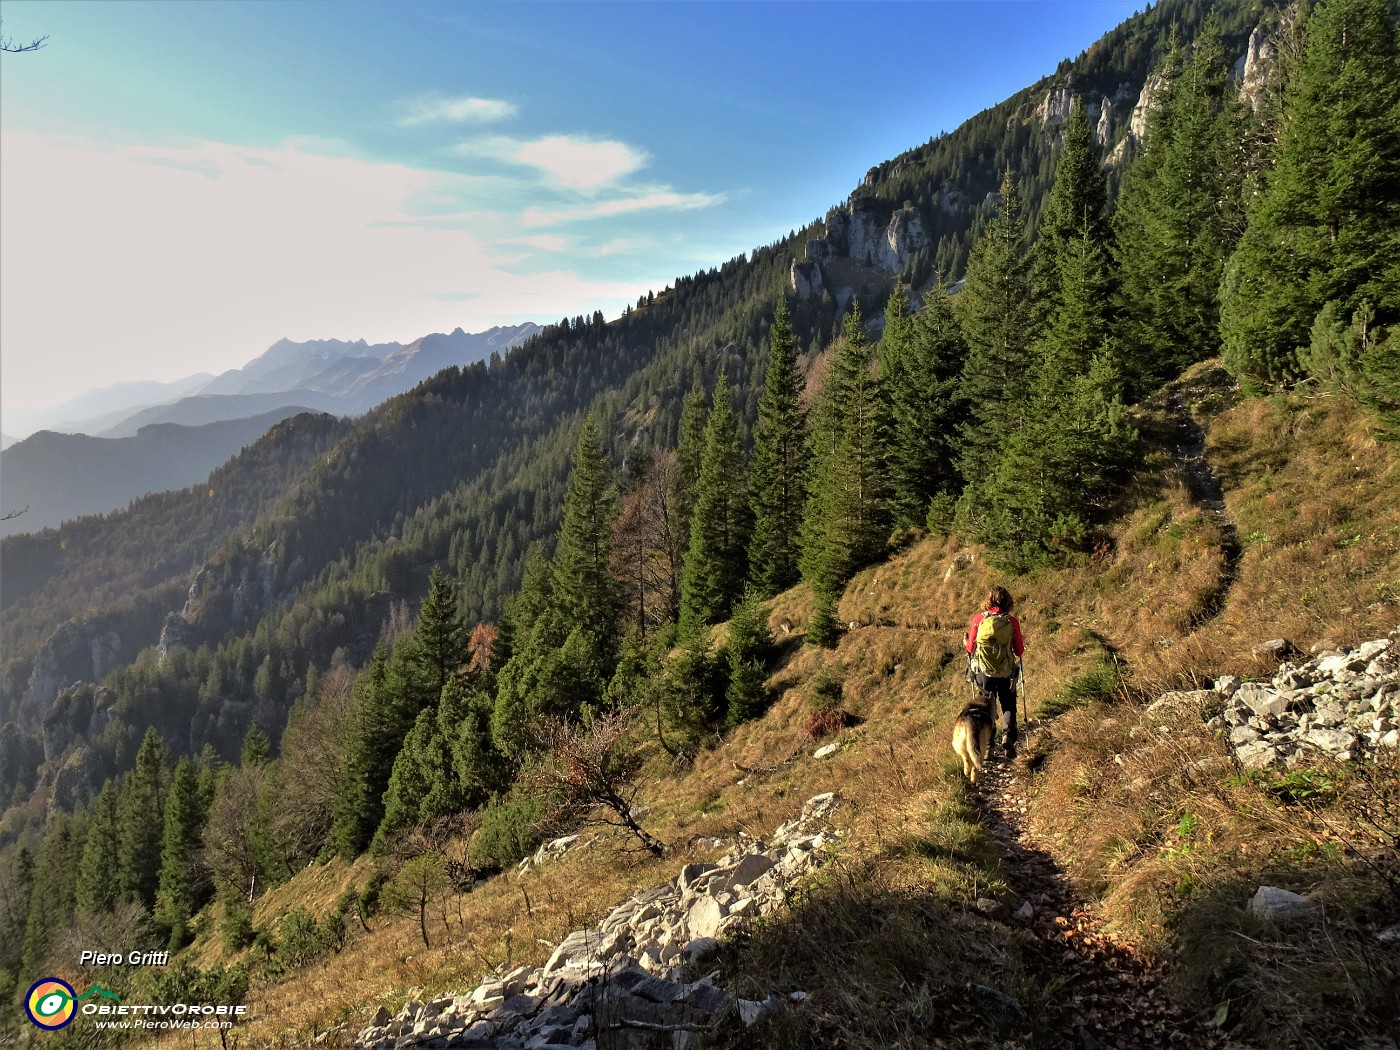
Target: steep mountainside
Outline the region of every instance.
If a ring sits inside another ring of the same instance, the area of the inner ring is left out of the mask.
[[[132,437],[109,439],[41,431],[5,450],[0,459],[0,511],[7,513],[27,508],[22,515],[0,524],[5,536],[20,531],[35,532],[74,518],[117,510],[146,494],[182,488],[208,477],[209,472],[287,417],[306,411],[303,407],[279,408],[256,416],[200,426],[184,426],[171,423],[147,425]]]
[[[296,343],[283,339],[243,368],[229,371],[191,390],[187,396],[134,413],[102,430],[100,437],[125,437],[152,423],[174,422],[192,425],[242,417],[295,404],[339,415],[357,415],[448,367],[463,366],[508,352],[541,330],[537,324],[528,322],[469,334],[459,328],[448,334],[428,334],[406,345],[396,343],[374,344],[328,340]]]
[[[683,392],[697,379],[708,388],[722,368],[733,385],[744,431],[752,421],[766,361],[765,340],[776,294],[797,291],[793,320],[801,345],[819,347],[831,338],[849,300],[858,295],[867,316],[877,312],[897,272],[921,282],[936,268],[956,276],[968,243],[995,204],[995,181],[1007,163],[1022,171],[1032,214],[1040,210],[1059,137],[1050,102],[1076,83],[1113,84],[1114,107],[1128,111],[1170,23],[1189,34],[1206,5],[1176,0],[1136,18],[1046,81],[880,169],[823,223],[641,298],[636,308],[611,324],[597,314],[552,325],[501,359],[445,370],[359,419],[249,526],[195,573],[185,561],[163,576],[120,563],[114,574],[138,583],[123,599],[141,615],[59,596],[99,592],[80,581],[113,576],[113,542],[87,560],[67,552],[67,536],[28,542],[24,586],[5,585],[1,700],[22,734],[37,739],[39,714],[53,693],[86,675],[33,676],[51,666],[61,624],[101,617],[121,639],[122,660],[147,652],[116,715],[132,732],[147,724],[168,726],[189,751],[208,743],[230,755],[254,710],[245,699],[259,692],[258,721],[276,730],[312,667],[325,668],[338,649],[357,664],[365,659],[397,603],[417,601],[432,564],[446,564],[461,582],[465,617],[493,619],[517,584],[530,545],[553,540],[577,422],[586,410],[598,414],[618,461],[651,443],[675,446]],[[168,615],[197,655],[189,664],[159,669],[153,649]],[[1227,41],[1241,54],[1256,7],[1247,3],[1227,6]],[[796,264],[821,270],[820,289],[809,276],[805,296]],[[254,673],[268,663],[277,671],[255,691]],[[116,515],[104,526],[114,534],[130,529],[128,520]],[[424,339],[416,354],[430,360],[438,347]],[[1118,142],[1128,131],[1120,119],[1111,137]]]

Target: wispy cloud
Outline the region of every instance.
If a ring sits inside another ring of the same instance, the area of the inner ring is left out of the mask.
[[[283,335],[295,339],[338,337],[407,340],[427,332],[620,308],[656,278],[649,259],[582,276],[583,244],[571,234],[523,229],[519,212],[540,197],[537,179],[457,174],[356,157],[331,144],[297,141],[263,149],[213,142],[175,147],[138,146],[6,130],[0,134],[0,171],[7,197],[26,204],[6,211],[0,231],[0,296],[5,406],[59,402],[85,386],[136,376],[167,379],[201,370],[215,371],[242,364]],[[683,194],[647,201],[581,202],[599,215],[681,202]],[[514,269],[541,250],[557,262],[544,272]]]
[[[724,202],[725,194],[681,193],[668,189],[658,189],[631,196],[577,206],[552,209],[534,207],[526,208],[521,221],[527,227],[539,227],[611,217],[647,210],[692,210],[711,207]]]
[[[434,94],[420,97],[409,104],[409,110],[398,120],[401,126],[410,127],[436,123],[471,123],[480,124],[497,122],[515,116],[519,110],[513,103],[503,100],[473,97],[450,98]]]
[[[524,140],[507,136],[485,136],[463,143],[457,149],[462,156],[486,157],[536,169],[543,174],[547,182],[561,189],[585,195],[595,194],[616,184],[622,179],[646,166],[650,160],[649,154],[622,141],[593,139],[577,135],[557,134],[530,140]]]
[[[565,252],[571,245],[570,239],[562,235],[550,234],[541,234],[522,237],[511,238],[505,243],[522,245],[549,252]]]

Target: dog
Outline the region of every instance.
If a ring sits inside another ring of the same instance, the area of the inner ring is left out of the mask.
[[[986,764],[995,729],[990,706],[990,697],[981,697],[976,701],[967,705],[955,721],[952,738],[952,749],[962,760],[964,773],[972,784],[976,784],[980,770]]]

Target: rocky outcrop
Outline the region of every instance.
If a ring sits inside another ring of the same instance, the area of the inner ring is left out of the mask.
[[[889,214],[888,204],[870,196],[853,196],[847,203],[832,209],[825,218],[826,233],[809,241],[804,248],[805,260],[794,260],[789,275],[790,286],[799,299],[817,296],[825,289],[838,293],[825,279],[822,264],[834,258],[848,258],[861,265],[891,276],[900,273],[918,253],[928,251],[932,244],[918,211],[908,205]]]
[[[1160,74],[1153,72],[1147,77],[1130,115],[1128,129],[1124,137],[1113,150],[1108,159],[1110,163],[1117,163],[1123,160],[1129,150],[1134,149],[1144,140],[1151,112],[1159,106],[1165,83]]]
[[[157,648],[159,664],[164,665],[170,653],[177,651],[188,651],[193,648],[192,641],[192,632],[188,624],[179,613],[168,613],[163,622]]]
[[[1261,22],[1251,33],[1245,53],[1237,65],[1237,76],[1240,82],[1240,99],[1249,105],[1256,114],[1260,112],[1264,101],[1264,90],[1278,64],[1280,41],[1292,31],[1298,12],[1296,4],[1283,10],[1275,23]]]
[[[670,1034],[673,1047],[693,1047],[700,1034],[736,1012],[743,1024],[755,1024],[774,1013],[784,1002],[800,1002],[804,995],[799,989],[758,999],[741,999],[707,977],[690,980],[693,963],[718,945],[718,939],[739,924],[780,908],[788,885],[818,864],[839,833],[825,819],[840,803],[839,796],[829,793],[809,798],[800,816],[777,829],[767,844],[757,841],[724,857],[717,863],[688,863],[673,880],[639,894],[617,907],[597,926],[571,933],[558,944],[545,966],[500,973],[467,994],[444,997],[429,1003],[409,1002],[395,1016],[381,1008],[355,1042],[356,1047],[384,1050],[405,1046],[537,1050],[551,1045],[597,1049],[600,1033]]]
[[[45,762],[51,762],[63,755],[75,741],[81,738],[91,739],[107,725],[116,696],[111,690],[95,687],[88,683],[81,683],[66,688],[59,693],[45,714],[42,723],[42,743]]]
[[[70,620],[59,626],[36,653],[28,685],[30,696],[39,707],[45,708],[53,702],[61,690],[78,683],[98,681],[122,663],[125,653],[122,638],[114,628],[103,622],[78,623]]]
[[[814,260],[801,261],[794,259],[791,266],[790,277],[790,286],[797,299],[803,300],[820,295],[823,289],[823,278],[819,263]]]
[[[1238,761],[1246,770],[1305,765],[1319,760],[1344,761],[1362,760],[1382,748],[1400,748],[1400,634],[1399,630],[1389,638],[1369,641],[1353,649],[1331,649],[1299,662],[1284,662],[1270,681],[1248,683],[1228,676],[1215,683],[1215,689],[1164,694],[1148,711],[1194,706],[1203,711],[1223,702],[1223,711],[1207,723],[1227,735]]]

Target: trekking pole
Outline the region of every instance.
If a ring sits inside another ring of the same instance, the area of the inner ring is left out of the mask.
[[[1022,725],[1028,725],[1028,703],[1026,699],[1025,690],[1024,656],[1018,662],[1018,692],[1020,693],[1022,708]]]

